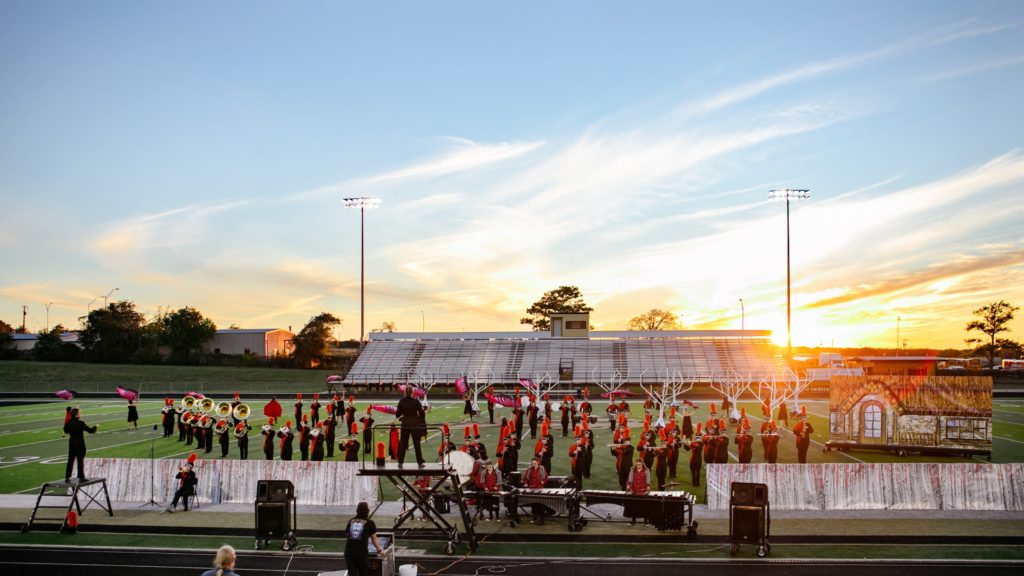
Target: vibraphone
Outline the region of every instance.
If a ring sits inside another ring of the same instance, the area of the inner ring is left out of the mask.
[[[693,509],[696,499],[694,495],[684,491],[654,491],[644,495],[635,495],[620,491],[588,490],[580,493],[588,505],[605,503],[623,506],[623,516],[632,518],[642,517],[659,530],[682,530],[685,526],[688,537],[695,537],[698,523],[693,521]]]
[[[566,516],[569,531],[579,531],[584,523],[580,517],[580,492],[571,488],[545,488],[543,489],[516,489],[507,493],[505,503],[512,519],[512,527],[519,521],[518,512],[520,507],[535,505],[541,505],[551,510],[555,516]]]

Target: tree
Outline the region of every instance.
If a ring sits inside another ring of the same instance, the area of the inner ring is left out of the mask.
[[[32,355],[34,359],[42,361],[60,361],[64,362],[77,360],[80,352],[80,350],[76,344],[64,341],[62,336],[66,329],[59,324],[51,330],[47,331],[40,331],[37,335],[37,339],[32,351]]]
[[[989,343],[978,346],[977,351],[985,354],[989,360],[989,366],[991,367],[996,352],[998,348],[996,338],[999,333],[1012,331],[1006,326],[1014,317],[1014,312],[1020,309],[1005,301],[1001,300],[982,307],[973,311],[973,314],[980,318],[967,323],[966,331],[979,331],[989,336]],[[970,344],[978,344],[984,341],[980,338],[968,338],[966,342]]]
[[[203,316],[201,312],[191,307],[185,307],[178,310],[162,315],[159,322],[160,330],[160,344],[171,347],[171,361],[181,363],[187,363],[193,352],[201,350],[203,344],[211,339],[216,332],[216,326],[213,321]]]
[[[315,363],[322,363],[326,355],[332,329],[341,323],[340,319],[327,312],[321,312],[320,314],[312,318],[293,339],[294,350],[293,354],[296,364],[301,367],[309,367]]]
[[[673,330],[678,329],[678,319],[676,315],[668,311],[657,309],[652,309],[647,312],[634,317],[628,322],[628,329],[632,331],[644,331]]]
[[[383,333],[383,332],[394,333],[397,329],[397,324],[392,321],[384,321],[379,328],[376,328],[370,331],[372,332]]]
[[[136,311],[134,303],[129,301],[111,302],[107,307],[93,310],[89,313],[84,322],[85,327],[80,335],[80,341],[89,360],[96,362],[117,363],[127,363],[139,349],[145,319],[143,314]]]
[[[12,340],[11,334],[14,332],[14,328],[9,324],[2,320],[0,320],[0,349],[6,348]]]
[[[557,289],[545,292],[541,299],[531,305],[525,312],[531,316],[522,318],[519,323],[531,325],[534,331],[550,331],[550,315],[554,313],[577,313],[590,312],[594,309],[586,305],[581,292],[579,288],[574,286],[561,286]]]

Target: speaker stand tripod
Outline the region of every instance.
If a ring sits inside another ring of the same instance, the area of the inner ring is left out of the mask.
[[[155,500],[155,439],[157,435],[157,425],[154,425],[151,434],[151,442],[149,458],[150,462],[150,500],[139,507],[144,508],[150,506],[163,507],[163,504]]]

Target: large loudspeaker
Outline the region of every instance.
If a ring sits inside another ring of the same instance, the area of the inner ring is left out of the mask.
[[[768,488],[766,484],[733,482],[731,485],[731,495],[730,504],[736,506],[752,506],[759,507],[767,505],[768,501]]]
[[[263,502],[288,503],[294,496],[294,486],[289,480],[259,480],[257,486],[256,502]]]
[[[291,511],[289,504],[285,503],[269,502],[271,503],[258,503],[256,506],[256,524],[257,538],[280,538],[286,535],[290,531],[291,523]]]
[[[756,543],[766,534],[765,517],[764,508],[757,506],[734,506],[732,509],[731,530],[731,539],[734,542],[751,543]]]

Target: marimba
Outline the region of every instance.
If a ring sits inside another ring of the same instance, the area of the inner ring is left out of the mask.
[[[580,517],[580,492],[572,488],[557,488],[529,489],[521,488],[508,492],[505,502],[512,518],[512,527],[518,522],[518,511],[520,507],[535,505],[541,505],[551,510],[555,516],[566,517],[569,531],[579,531],[584,523]]]
[[[623,515],[631,518],[642,517],[659,530],[681,530],[686,527],[688,537],[695,537],[698,524],[692,518],[696,496],[684,491],[653,491],[643,495],[636,495],[621,491],[589,490],[580,493],[588,505],[605,503],[623,506]]]

